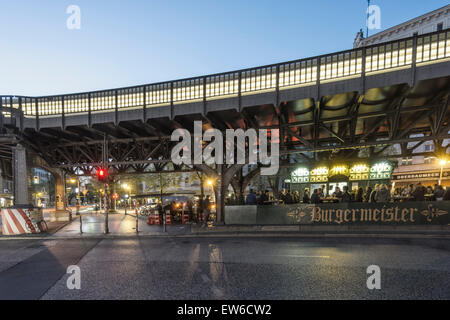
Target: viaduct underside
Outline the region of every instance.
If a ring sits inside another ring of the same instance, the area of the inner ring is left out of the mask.
[[[401,151],[395,158],[409,156],[425,141],[434,141],[436,157],[447,152],[443,140],[450,138],[449,106],[450,78],[450,31],[427,35],[345,52],[276,65],[166,83],[78,94],[47,97],[1,97],[0,130],[0,163],[3,176],[14,177],[16,203],[27,202],[23,197],[25,162],[27,150],[29,165],[44,166],[57,176],[63,177],[63,173],[93,175],[105,157],[111,172],[117,174],[195,170],[217,179],[216,198],[219,203],[223,200],[223,194],[230,184],[241,192],[260,169],[252,170],[246,177],[242,176],[243,165],[215,165],[178,166],[171,163],[170,154],[175,142],[169,140],[174,129],[182,128],[193,132],[194,121],[202,121],[204,130],[214,128],[223,131],[230,129],[280,129],[280,162],[282,168],[305,163],[365,157],[373,158],[380,157],[393,145],[399,145]],[[63,196],[64,188],[56,190]],[[219,218],[222,209],[218,206]]]

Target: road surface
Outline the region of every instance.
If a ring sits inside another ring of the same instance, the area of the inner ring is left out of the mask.
[[[0,240],[0,299],[450,299],[450,242],[444,239],[386,239],[332,238],[328,239],[231,237],[218,238],[170,237],[132,237],[124,239],[87,238],[81,239],[37,240]],[[381,290],[369,290],[366,285],[367,275],[366,270],[369,265],[379,265],[381,272]],[[66,269],[70,265],[79,265],[81,273],[81,290],[68,290]]]

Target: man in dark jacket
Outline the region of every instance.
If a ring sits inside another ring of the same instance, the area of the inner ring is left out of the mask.
[[[253,190],[254,189],[250,189],[250,193],[247,195],[246,200],[246,204],[249,205],[256,205],[257,203],[257,199],[256,195]]]
[[[420,182],[419,182],[416,187],[412,195],[415,201],[424,201],[425,199],[424,197],[425,191]]]
[[[292,204],[293,202],[293,198],[291,193],[289,192],[291,191],[287,191],[285,198],[285,204]]]
[[[313,194],[311,196],[311,203],[314,204],[318,204],[320,203],[320,199],[319,194],[317,189],[314,189]]]
[[[303,199],[303,203],[310,203],[309,189],[307,187],[304,192]]]
[[[450,187],[448,187],[447,186],[446,191],[444,195],[443,200],[450,201]]]
[[[343,192],[341,194],[341,202],[342,202],[346,203],[351,202],[351,196],[349,192],[348,191],[348,186],[344,186],[343,188]]]
[[[260,197],[260,203],[261,205],[265,205],[268,200],[269,202],[268,192],[267,190],[263,192]]]

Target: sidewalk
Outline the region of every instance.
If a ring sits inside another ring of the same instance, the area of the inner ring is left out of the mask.
[[[81,214],[82,233],[80,233],[80,216],[73,215],[73,221],[54,234],[54,236],[59,238],[79,236],[85,237],[94,236],[108,236],[104,234],[105,222],[105,217],[104,213],[99,212],[97,213],[89,213]],[[118,210],[118,213],[110,213],[108,216],[108,220],[109,236],[133,236],[136,235],[136,220],[134,211],[127,210],[127,215],[124,214],[124,210]],[[167,225],[165,233],[162,225],[147,225],[147,217],[138,217],[138,225],[139,235],[148,236],[154,235],[155,236],[182,235],[191,234],[191,224],[181,225]]]
[[[52,223],[48,222],[49,232],[34,235],[12,236],[0,236],[3,240],[7,238],[39,237],[46,238],[81,238],[94,237],[98,238],[119,237],[153,236],[162,237],[171,236],[194,237],[309,237],[369,237],[404,238],[437,237],[450,239],[450,226],[431,225],[427,226],[383,226],[371,225],[367,226],[297,225],[246,225],[226,225],[204,226],[195,223],[185,224],[166,225],[166,231],[162,225],[147,225],[147,217],[138,217],[138,235],[136,231],[136,220],[134,211],[127,210],[128,214],[126,216],[123,209],[108,215],[108,222],[109,234],[104,234],[105,222],[104,212],[81,212],[82,234],[80,230],[80,216],[73,214],[73,222],[58,222]]]

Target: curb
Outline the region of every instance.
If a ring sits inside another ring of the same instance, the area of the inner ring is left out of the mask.
[[[228,238],[232,237],[245,238],[261,238],[265,237],[270,238],[352,238],[367,238],[400,239],[441,239],[450,240],[450,233],[405,233],[401,234],[387,233],[305,233],[290,233],[286,232],[280,233],[269,232],[239,233],[222,233],[206,232],[204,233],[178,234],[119,234],[86,234],[74,236],[64,236],[58,237],[50,235],[42,236],[22,236],[0,237],[0,241],[19,240],[69,240],[92,239],[127,239],[150,238]]]

